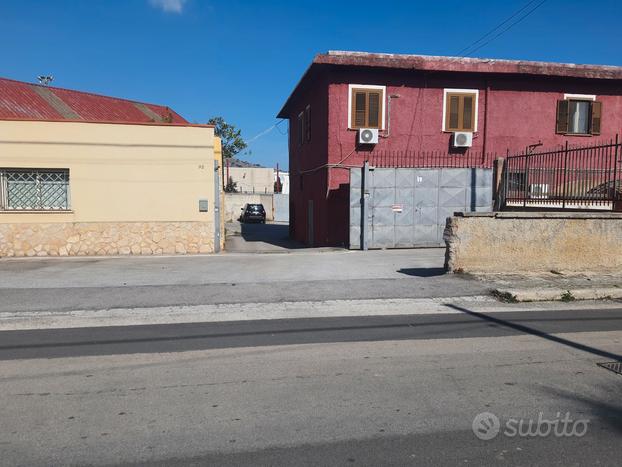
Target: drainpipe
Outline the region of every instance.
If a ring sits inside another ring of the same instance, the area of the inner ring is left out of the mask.
[[[401,97],[397,94],[392,94],[394,95],[389,95],[387,105],[387,127],[386,134],[382,136],[385,138],[388,138],[390,135],[391,112],[391,100],[394,99]]]

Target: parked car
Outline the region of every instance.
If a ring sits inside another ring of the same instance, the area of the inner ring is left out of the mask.
[[[244,223],[256,222],[265,223],[266,219],[266,213],[263,204],[246,204],[242,209],[242,214],[239,220]]]

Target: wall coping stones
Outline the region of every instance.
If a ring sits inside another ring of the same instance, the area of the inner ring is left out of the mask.
[[[622,212],[567,212],[529,211],[503,211],[499,212],[455,212],[453,216],[460,217],[464,217],[510,219],[622,219]]]

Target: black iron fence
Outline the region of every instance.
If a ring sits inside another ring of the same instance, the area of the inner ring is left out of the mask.
[[[366,158],[371,166],[377,167],[402,168],[492,168],[493,163],[497,156],[492,153],[486,153],[471,151],[463,153],[454,153],[439,151],[384,151],[373,151],[368,154]]]
[[[622,206],[622,144],[617,135],[616,139],[588,146],[570,146],[568,143],[563,147],[552,150],[531,153],[527,152],[507,157],[505,161],[502,191],[503,209],[531,208],[560,210],[620,210]]]

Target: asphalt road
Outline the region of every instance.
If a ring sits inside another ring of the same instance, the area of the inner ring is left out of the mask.
[[[0,360],[32,358],[49,358],[123,354],[181,352],[212,349],[343,342],[496,337],[531,334],[547,339],[555,339],[552,335],[558,333],[591,332],[622,330],[622,309],[594,309],[559,311],[484,313],[473,312],[465,308],[463,314],[441,315],[370,316],[246,321],[86,328],[9,331],[0,332]],[[622,355],[603,355],[611,359],[622,359]]]
[[[444,315],[294,320],[63,330],[0,332],[0,443],[1,465],[436,465],[619,465],[622,429],[622,378],[596,365],[622,356],[622,310],[580,310],[547,312],[474,314],[465,308],[462,315]],[[495,414],[504,428],[511,419],[536,420],[540,413],[550,420],[568,412],[572,420],[586,420],[589,428],[584,437],[510,437],[502,431],[490,442],[476,438],[471,428],[474,417],[483,411]]]

